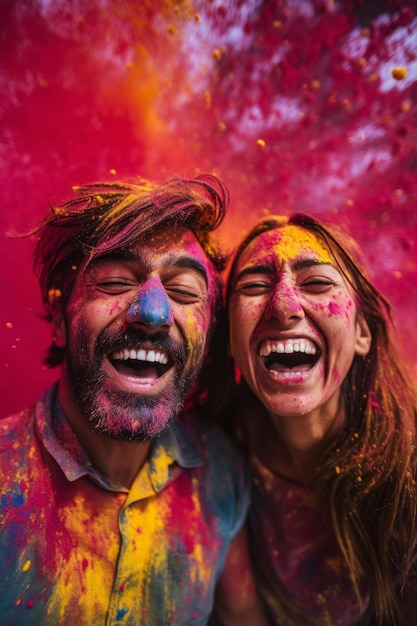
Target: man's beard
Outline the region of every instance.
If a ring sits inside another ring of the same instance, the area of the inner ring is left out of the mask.
[[[87,329],[78,327],[77,337],[72,337],[68,343],[66,358],[67,369],[74,397],[86,418],[93,424],[98,431],[113,439],[124,441],[148,442],[163,432],[171,420],[181,411],[187,394],[195,381],[199,368],[188,365],[188,376],[185,370],[189,350],[185,345],[172,340],[168,334],[163,332],[151,336],[137,329],[128,328],[114,337],[106,330],[100,335],[94,349],[94,355],[91,362],[88,353]],[[151,340],[155,349],[163,351],[174,357],[176,373],[172,381],[162,392],[155,395],[141,395],[119,389],[114,386],[111,379],[102,371],[103,358],[121,348],[137,348],[140,343]]]

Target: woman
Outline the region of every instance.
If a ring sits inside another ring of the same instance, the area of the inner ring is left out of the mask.
[[[349,250],[351,244],[305,214],[289,217],[268,217],[255,226],[239,247],[232,262],[228,291],[231,353],[240,372],[239,407],[235,413],[234,430],[249,456],[253,473],[253,504],[249,520],[250,541],[259,592],[272,625],[384,625],[417,624],[417,564],[413,565],[416,546],[416,401],[391,340],[389,304],[368,280]]]

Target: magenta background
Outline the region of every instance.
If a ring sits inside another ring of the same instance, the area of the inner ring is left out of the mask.
[[[0,326],[1,416],[32,403],[47,384],[59,374],[43,370],[41,359],[50,337],[46,323],[39,319],[41,309],[37,283],[31,268],[32,240],[5,240],[6,232],[27,230],[34,226],[52,203],[72,197],[72,185],[139,175],[158,177],[171,170],[190,177],[202,170],[217,170],[230,188],[233,203],[220,237],[229,250],[252,223],[267,212],[305,211],[350,227],[374,273],[375,282],[394,304],[401,348],[414,377],[417,371],[416,299],[417,287],[417,10],[415,1],[252,1],[141,2],[131,1],[3,0],[0,4],[0,159],[2,175],[0,225],[1,299]],[[396,82],[391,73],[395,66],[407,67],[406,79]]]

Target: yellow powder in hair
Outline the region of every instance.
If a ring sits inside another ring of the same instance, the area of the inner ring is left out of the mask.
[[[296,258],[307,251],[312,251],[317,254],[318,262],[331,263],[331,257],[329,252],[322,243],[314,234],[299,227],[292,225],[288,225],[281,229],[281,237],[275,248],[275,252],[284,262]]]

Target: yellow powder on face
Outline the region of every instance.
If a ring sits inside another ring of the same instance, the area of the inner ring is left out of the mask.
[[[316,255],[319,262],[327,263],[331,263],[332,259],[329,252],[313,233],[293,225],[289,225],[279,230],[280,238],[274,247],[274,252],[281,258],[283,262],[303,256],[307,253],[312,252]]]

